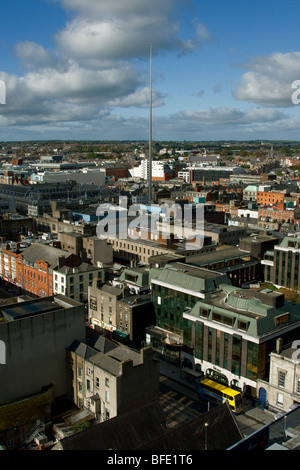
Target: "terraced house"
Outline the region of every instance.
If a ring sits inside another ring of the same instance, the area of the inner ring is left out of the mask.
[[[182,364],[189,364],[193,371],[206,375],[215,376],[246,394],[256,395],[257,379],[269,379],[269,355],[276,347],[276,340],[280,337],[284,344],[288,344],[300,337],[300,314],[298,306],[286,301],[282,293],[266,290],[243,289],[232,286],[227,276],[199,268],[193,268],[182,263],[174,263],[162,269],[154,269],[150,271],[153,301],[156,315],[156,327],[147,330],[147,344],[151,344],[163,354],[173,360],[177,359]]]
[[[39,243],[34,243],[16,256],[16,284],[23,290],[40,297],[48,296],[53,294],[53,270],[65,262],[66,259],[72,256],[69,252]]]

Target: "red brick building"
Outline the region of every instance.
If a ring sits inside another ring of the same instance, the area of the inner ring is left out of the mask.
[[[63,265],[67,258],[73,255],[66,251],[46,245],[38,243],[34,243],[29,247],[19,253],[11,252],[7,250],[1,250],[1,264],[0,271],[4,280],[14,284],[25,291],[40,297],[52,295],[53,291],[53,270]]]

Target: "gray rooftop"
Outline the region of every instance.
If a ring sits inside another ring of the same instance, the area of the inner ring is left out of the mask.
[[[133,362],[133,366],[141,364],[141,354],[125,346],[117,344],[109,340],[104,343],[96,342],[93,347],[81,342],[76,341],[71,345],[69,349],[97,366],[115,376],[120,376],[122,373],[122,368],[121,366],[123,362],[131,361]],[[98,347],[102,347],[101,351],[97,350]]]
[[[56,248],[51,246],[38,243],[33,243],[32,245],[22,251],[22,258],[30,263],[35,263],[42,260],[48,264],[50,269],[55,269],[58,264],[58,258],[63,257],[67,258],[72,255],[67,251]]]
[[[209,264],[223,260],[227,260],[230,259],[243,257],[251,254],[250,252],[244,251],[236,247],[229,247],[227,248],[221,249],[206,253],[191,256],[188,258],[188,262],[193,265],[204,265]]]

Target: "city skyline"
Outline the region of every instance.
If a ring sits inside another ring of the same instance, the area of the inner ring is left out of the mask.
[[[299,140],[300,107],[292,102],[293,82],[300,79],[300,54],[298,43],[297,5],[295,1],[252,2],[231,0],[225,3],[218,0],[212,3],[192,0],[171,0],[144,2],[140,0],[116,1],[43,0],[13,1],[3,0],[1,7],[1,46],[0,79],[5,84],[6,102],[0,105],[0,141],[68,139],[77,140],[147,140],[149,132],[149,56],[152,43],[153,116],[152,135],[154,140]]]

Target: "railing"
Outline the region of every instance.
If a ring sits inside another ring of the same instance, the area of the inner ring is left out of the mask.
[[[37,420],[36,424],[31,430],[28,434],[26,439],[23,441],[23,445],[26,447],[36,436],[40,432],[45,430],[45,425],[41,420]]]

